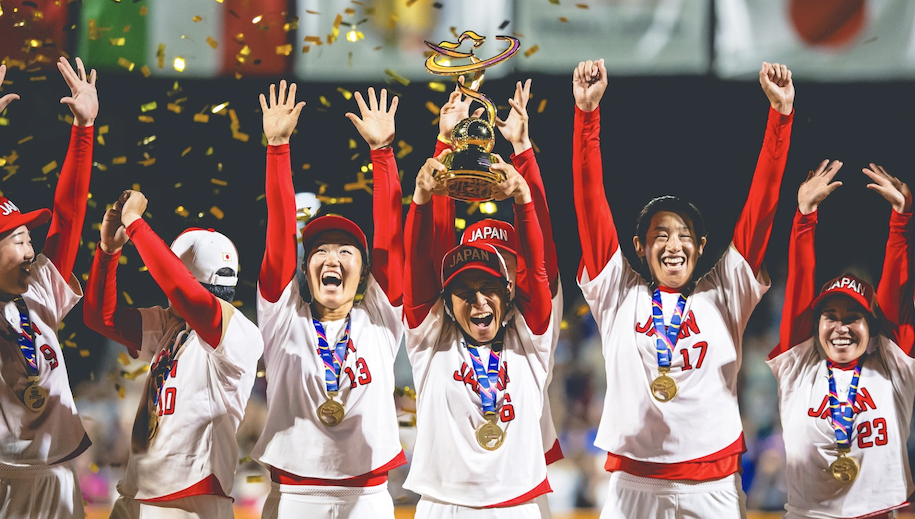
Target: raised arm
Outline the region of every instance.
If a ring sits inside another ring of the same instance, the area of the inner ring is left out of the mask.
[[[529,117],[527,106],[530,96],[531,80],[527,79],[524,83],[517,82],[513,98],[508,99],[511,109],[505,120],[496,118],[496,124],[505,139],[512,143],[513,153],[510,159],[512,163],[527,183],[530,189],[538,219],[541,225],[544,245],[545,266],[549,283],[551,296],[555,297],[558,289],[558,263],[551,222],[542,176],[532,148],[532,144],[529,135]],[[519,271],[523,270],[519,265]]]
[[[434,305],[440,293],[440,258],[438,266],[430,254],[433,228],[431,199],[434,193],[444,193],[444,187],[434,179],[433,172],[445,170],[441,160],[448,152],[447,150],[435,158],[428,159],[417,175],[413,199],[405,224],[405,242],[406,258],[404,270],[404,312],[409,328],[416,328],[422,323]]]
[[[101,226],[101,233],[86,287],[83,310],[84,322],[91,329],[110,339],[125,345],[133,358],[137,358],[142,345],[142,318],[140,312],[135,309],[119,305],[116,274],[119,259],[123,245],[128,241],[126,230],[121,221],[121,199],[105,212]]]
[[[788,275],[778,344],[769,355],[771,359],[810,338],[813,328],[811,304],[815,297],[815,230],[817,222],[817,207],[828,195],[843,183],[832,180],[842,165],[842,162],[823,160],[815,171],[810,171],[805,181],[798,190],[798,208],[794,218],[789,246]]]
[[[760,84],[770,103],[766,132],[752,181],[748,198],[736,226],[732,242],[751,267],[755,275],[761,269],[771,231],[778,200],[779,192],[787,158],[793,121],[793,105],[795,92],[790,70],[784,65],[763,63],[759,75]]]
[[[20,99],[19,95],[14,93],[10,93],[0,97],[0,113],[14,100]],[[0,65],[0,91],[4,90],[2,86],[6,73],[7,69],[6,65]]]
[[[94,123],[99,107],[96,86],[96,71],[92,70],[88,77],[81,59],[76,57],[77,73],[68,62],[63,56],[58,62],[58,68],[71,90],[71,96],[61,98],[60,103],[68,105],[74,117],[69,146],[55,192],[52,220],[43,252],[55,266],[65,280],[69,280],[75,263],[86,213],[92,162]]]
[[[883,268],[881,278],[877,288],[877,297],[878,305],[891,326],[895,341],[908,355],[913,356],[913,343],[915,343],[915,302],[913,302],[912,268],[909,246],[909,227],[912,214],[912,195],[908,186],[900,180],[887,173],[883,167],[871,163],[869,168],[862,168],[863,173],[873,181],[867,187],[883,196],[892,206]]]
[[[127,191],[128,196],[122,208],[121,220],[131,241],[134,243],[150,274],[165,294],[174,309],[203,340],[214,349],[221,343],[223,334],[222,323],[222,310],[218,298],[212,294],[198,282],[180,260],[142,218],[147,206],[147,201],[144,195],[137,191]]]
[[[526,276],[517,278],[518,288],[516,292],[515,301],[528,326],[534,334],[541,335],[547,331],[552,308],[549,284],[545,268],[543,236],[529,185],[513,166],[500,160],[490,168],[495,171],[502,171],[506,176],[506,180],[496,188],[494,195],[497,200],[513,198],[518,235],[519,259],[523,258],[523,263],[526,267]]]
[[[573,136],[573,152],[572,163],[574,200],[582,252],[582,258],[579,270],[579,280],[583,275],[583,269],[587,270],[589,280],[595,278],[605,267],[619,247],[618,237],[604,189],[602,160],[600,146],[600,119],[599,104],[608,82],[606,69],[603,60],[593,61],[580,62],[573,74],[573,93],[576,103]]]
[[[296,208],[290,161],[289,141],[305,102],[295,103],[296,83],[289,85],[288,94],[285,79],[280,84],[278,97],[275,84],[270,86],[269,103],[262,93],[259,98],[263,115],[263,125],[268,144],[266,174],[266,197],[268,212],[265,252],[258,280],[260,293],[267,301],[276,302],[285,288],[294,277],[296,268]]]
[[[370,148],[373,166],[373,207],[374,229],[372,260],[372,273],[393,306],[400,306],[403,300],[403,274],[404,256],[402,214],[402,191],[394,154],[391,147],[395,134],[395,116],[399,98],[393,97],[388,108],[386,89],[382,89],[376,101],[374,89],[370,87],[368,91],[369,101],[368,107],[359,91],[354,95],[361,115],[346,114]]]

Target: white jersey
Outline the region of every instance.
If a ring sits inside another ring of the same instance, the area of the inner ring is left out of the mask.
[[[909,467],[906,445],[915,394],[915,362],[892,341],[882,335],[872,339],[859,377],[849,455],[859,463],[860,471],[854,483],[842,483],[833,478],[829,466],[838,456],[828,401],[829,386],[826,357],[811,338],[768,361],[778,381],[779,405],[786,452],[786,478],[788,486],[788,511],[809,517],[826,518],[857,517],[902,506],[915,489]],[[840,384],[838,370],[834,370],[840,401],[847,401],[847,382]]]
[[[548,329],[542,336],[534,335],[519,314],[513,310],[503,338],[504,342],[500,362],[496,408],[499,412],[498,424],[504,432],[504,443],[494,451],[484,450],[476,440],[475,432],[485,421],[473,364],[459,328],[453,320],[445,315],[443,302],[440,297],[418,328],[407,330],[407,347],[417,391],[417,432],[411,468],[403,487],[432,499],[461,506],[482,507],[512,503],[544,485],[547,475],[541,431],[544,391],[548,375],[552,330]]]
[[[758,280],[741,254],[731,245],[711,271],[698,280],[686,303],[678,340],[674,347],[669,376],[675,380],[679,392],[671,401],[659,402],[650,393],[650,384],[659,375],[655,331],[652,318],[652,292],[640,275],[630,268],[619,248],[597,277],[589,280],[585,271],[579,283],[599,328],[607,374],[607,391],[595,445],[613,454],[644,462],[671,464],[695,460],[718,453],[738,441],[742,433],[737,394],[737,376],[741,361],[742,334],[752,311],[768,288],[768,279]],[[661,293],[666,325],[679,296],[675,293]]]
[[[161,390],[158,406],[158,431],[145,449],[137,449],[137,434],[145,436],[146,430],[136,430],[125,476],[118,488],[122,495],[140,500],[161,498],[182,491],[214,475],[226,495],[231,494],[238,458],[237,429],[242,419],[256,376],[257,362],[263,351],[263,343],[256,326],[229,303],[219,299],[222,316],[222,339],[215,348],[203,341],[195,331],[191,331],[182,345],[176,349],[173,367]],[[153,367],[165,357],[186,325],[185,321],[170,310],[158,307],[139,309],[142,319],[142,350],[153,354]],[[145,398],[140,402],[141,413],[145,413],[147,402]],[[147,392],[155,381],[147,378]]]
[[[310,305],[302,300],[297,282],[293,279],[285,288],[277,302],[271,303],[262,297],[258,288],[258,322],[265,343],[268,413],[265,427],[251,455],[263,464],[302,477],[320,479],[347,479],[365,475],[388,465],[402,455],[394,399],[394,361],[403,336],[402,306],[393,307],[373,276],[369,276],[364,297],[350,312],[350,339],[354,350],[348,351],[341,369],[336,400],[343,404],[345,412],[342,422],[332,427],[323,424],[318,417],[317,408],[327,400],[324,362],[319,353],[316,332]]]
[[[67,370],[57,335],[61,321],[82,297],[82,291],[75,277],[71,277],[68,283],[45,255],[39,254],[32,266],[23,298],[29,310],[29,317],[35,333],[35,350],[39,373],[39,385],[48,391],[48,400],[41,412],[34,412],[26,408],[23,402],[24,391],[29,384],[25,359],[20,349],[17,338],[21,330],[20,315],[13,301],[3,304],[4,317],[9,326],[3,325],[0,334],[0,464],[33,466],[52,464],[71,455],[80,445],[86,434],[78,414],[70,388]]]
[[[548,391],[549,385],[552,380],[555,351],[559,341],[563,314],[563,298],[561,281],[557,279],[557,295],[551,299],[551,334],[550,353],[547,382],[544,386],[543,407],[541,422],[541,433],[544,452],[547,456],[547,462],[552,463],[558,460],[561,451],[551,452],[553,448],[557,446],[558,436],[552,415]]]

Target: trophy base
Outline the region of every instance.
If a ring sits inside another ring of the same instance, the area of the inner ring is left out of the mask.
[[[455,199],[472,202],[477,201],[486,201],[491,199],[494,188],[507,179],[503,173],[491,171],[490,166],[497,161],[493,154],[479,150],[466,149],[448,154],[443,160],[443,164],[447,169],[435,176],[447,189],[447,196]]]

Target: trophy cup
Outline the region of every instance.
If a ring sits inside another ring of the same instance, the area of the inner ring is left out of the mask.
[[[459,83],[458,87],[463,94],[484,105],[486,115],[481,118],[468,117],[456,124],[451,135],[452,152],[442,160],[446,170],[436,174],[436,179],[444,185],[449,197],[466,201],[483,201],[491,199],[494,187],[506,180],[501,172],[490,171],[490,167],[496,160],[491,152],[495,143],[494,125],[496,112],[495,104],[484,95]],[[520,40],[509,36],[496,36],[496,39],[509,42],[509,47],[494,57],[484,60],[477,58],[473,52],[461,52],[457,50],[465,40],[472,40],[474,49],[483,44],[485,38],[472,31],[464,31],[456,43],[445,41],[436,44],[424,42],[434,51],[425,64],[428,71],[434,74],[456,76],[473,73],[472,85],[481,85],[485,69],[508,59],[520,50]],[[437,59],[443,56],[453,59],[469,59],[470,63],[459,65],[444,64]]]

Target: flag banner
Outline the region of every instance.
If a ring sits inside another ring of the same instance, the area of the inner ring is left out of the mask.
[[[470,0],[443,2],[408,0],[378,0],[370,3],[347,0],[297,0],[298,27],[295,64],[296,77],[306,80],[344,80],[361,81],[385,78],[390,82],[441,81],[441,76],[435,76],[425,70],[424,63],[431,51],[424,42],[457,41],[461,33],[470,29],[487,39],[480,47],[473,48],[468,40],[459,49],[466,52],[472,50],[481,59],[497,55],[506,44],[494,38],[510,30],[499,27],[512,18],[512,3],[508,0]],[[507,74],[519,58],[515,57],[504,64],[492,68],[487,77]]]
[[[202,78],[226,75],[280,75],[286,72],[291,46],[286,43],[290,18],[286,12],[285,0],[153,0],[114,3],[108,0],[85,0],[80,13],[81,34],[77,54],[96,68],[163,76]]]
[[[508,27],[522,35],[527,48],[516,66],[525,71],[570,74],[577,62],[603,58],[610,74],[650,75],[689,74],[704,74],[709,70],[711,29],[710,24],[711,0],[582,0],[578,3],[554,0],[538,2],[536,7],[525,2],[523,9],[519,7],[515,22]]]
[[[915,77],[915,2],[906,0],[716,0],[716,15],[717,19],[715,73],[724,78],[755,78],[762,61],[784,63],[790,67],[795,78],[822,80],[880,80]]]

